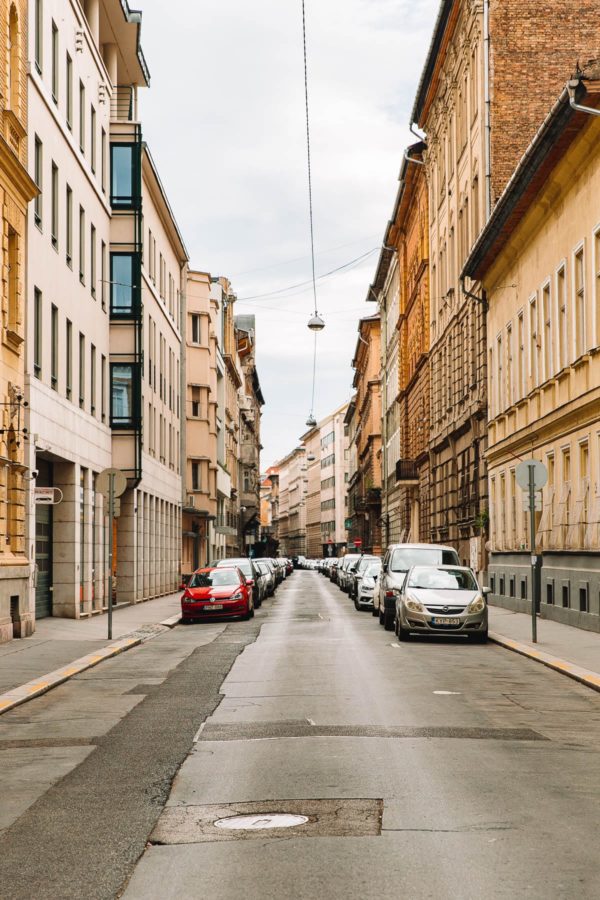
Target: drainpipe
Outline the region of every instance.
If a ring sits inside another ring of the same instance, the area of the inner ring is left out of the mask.
[[[595,116],[600,116],[600,109],[598,109],[578,104],[576,101],[576,91],[581,83],[579,79],[571,79],[566,86],[569,97],[570,106],[573,110]]]
[[[423,166],[426,164],[423,160],[419,160],[409,155],[408,149],[405,149],[404,154],[404,158],[406,162],[411,162],[418,165]]]
[[[486,186],[485,201],[486,223],[489,219],[491,214],[492,196],[491,171],[491,111],[490,86],[490,0],[484,0],[483,11],[484,55],[484,98],[485,120],[485,182]]]

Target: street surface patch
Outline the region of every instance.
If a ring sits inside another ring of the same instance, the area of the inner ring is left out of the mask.
[[[419,738],[477,740],[526,741],[547,741],[548,738],[528,728],[498,728],[442,726],[438,727],[392,726],[387,727],[351,725],[312,725],[302,721],[292,720],[291,721],[230,724],[207,723],[201,735],[201,741],[230,741],[259,740],[279,738],[330,737],[388,738],[404,739]]]
[[[320,837],[325,836],[356,837],[380,835],[383,810],[383,799],[321,799],[289,800],[244,802],[235,804],[167,807],[163,812],[150,838],[151,844],[166,845],[230,841],[288,837]],[[216,825],[217,821],[237,817],[265,820],[279,815],[299,817],[298,824],[281,827],[268,827],[268,835],[264,827],[228,829]]]

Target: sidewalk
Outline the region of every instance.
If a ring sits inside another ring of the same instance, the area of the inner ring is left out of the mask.
[[[489,605],[489,627],[490,639],[508,649],[519,653],[571,677],[600,692],[600,633],[587,631],[541,618],[537,618],[537,644],[531,642],[531,616]]]
[[[180,613],[180,602],[181,592],[177,592],[138,604],[121,607],[113,611],[113,640],[108,642],[107,635],[108,620],[106,614],[78,620],[52,617],[38,620],[33,636],[0,644],[0,695],[72,663],[89,654],[97,653],[110,644],[118,643],[123,637],[146,627],[155,625]]]

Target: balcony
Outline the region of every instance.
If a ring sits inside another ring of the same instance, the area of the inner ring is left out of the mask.
[[[404,485],[419,485],[419,476],[417,464],[414,460],[398,460],[396,463],[396,483],[400,483]]]
[[[111,97],[110,118],[114,121],[133,121],[134,105],[134,91],[132,86],[128,85],[120,85],[115,87]]]

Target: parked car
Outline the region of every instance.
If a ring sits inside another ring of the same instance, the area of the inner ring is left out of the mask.
[[[260,585],[257,584],[257,573],[252,560],[249,558],[225,558],[213,562],[210,567],[228,567],[235,566],[239,568],[245,576],[246,580],[253,589],[256,588],[253,592],[254,596],[254,606],[257,610],[262,603],[263,596],[260,591]]]
[[[348,577],[348,569],[353,563],[360,559],[360,554],[346,554],[343,558],[340,565],[338,567],[338,585],[342,591],[347,592],[349,584]]]
[[[240,568],[219,566],[200,569],[191,575],[181,599],[182,623],[188,624],[194,621],[205,621],[212,618],[231,617],[251,618],[254,614],[253,591]]]
[[[253,559],[254,566],[258,574],[257,576],[260,582],[262,597],[265,598],[273,595],[275,588],[275,579],[274,572],[270,569],[265,561]]]
[[[396,597],[410,568],[416,565],[453,565],[460,566],[460,560],[456,551],[450,546],[431,544],[393,544],[388,547],[383,559],[381,576],[378,580],[374,596],[373,615],[380,617],[378,622],[388,630],[392,630],[394,626]]]
[[[284,560],[286,568],[286,573],[288,576],[292,574],[294,570],[294,567],[292,561],[288,558],[284,558]]]
[[[329,577],[331,582],[337,584],[338,582],[338,570],[342,560],[335,558],[337,559],[332,560],[331,566],[329,568]]]
[[[357,582],[356,593],[354,602],[356,610],[365,609],[372,609],[374,593],[376,584],[381,574],[382,562],[380,558],[376,557],[368,558],[367,564],[357,576]]]
[[[348,574],[348,580],[349,586],[348,593],[351,599],[355,600],[357,595],[357,589],[358,581],[370,561],[380,558],[370,554],[364,554],[355,562],[351,565]]]
[[[489,588],[481,588],[472,570],[466,567],[452,566],[415,566],[409,570],[402,587],[397,594],[395,604],[395,630],[400,641],[406,641],[412,632],[422,634],[466,635],[472,641],[485,643],[488,637],[488,611],[486,598]]]
[[[266,558],[253,558],[252,561],[255,565],[261,563],[267,566],[272,577],[272,586],[270,583],[268,594],[270,597],[274,594],[280,580],[278,568],[274,559],[264,557]]]

